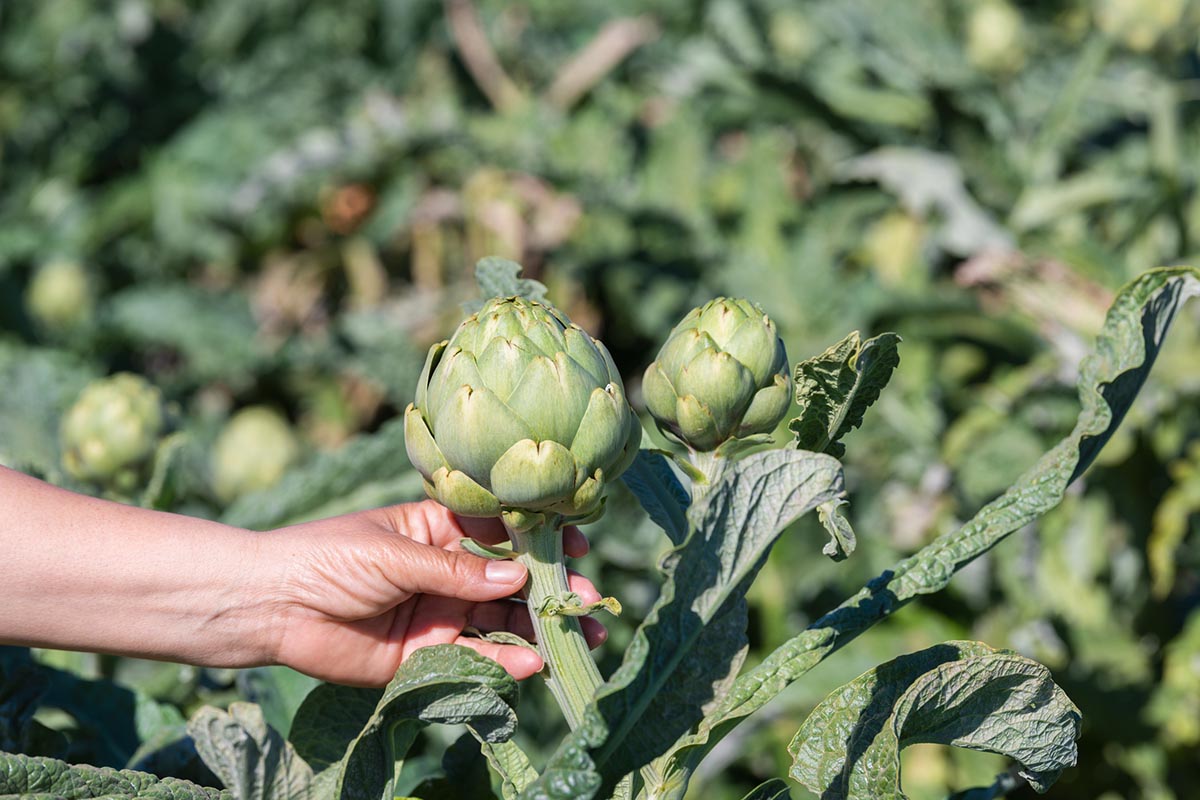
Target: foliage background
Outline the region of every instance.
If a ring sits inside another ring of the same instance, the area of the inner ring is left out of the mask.
[[[636,400],[639,375],[676,319],[692,305],[724,292],[755,298],[782,327],[793,362],[819,352],[852,329],[903,334],[901,368],[845,455],[858,552],[840,565],[823,558],[816,524],[801,524],[779,544],[751,595],[753,661],[897,559],[974,513],[1063,434],[1075,418],[1074,371],[1116,287],[1148,266],[1193,261],[1200,246],[1200,4],[1183,0],[1022,3],[915,0],[580,2],[468,0],[210,0],[7,0],[0,12],[0,462],[85,492],[112,494],[111,487],[80,484],[61,469],[59,421],[88,380],[123,369],[145,375],[164,392],[172,424],[152,489],[129,500],[260,528],[419,496],[420,486],[402,456],[398,421],[427,346],[455,325],[476,258],[493,253],[520,260],[572,318],[608,342]],[[958,576],[951,590],[902,611],[776,700],[713,753],[695,784],[705,798],[733,797],[786,768],[785,744],[824,693],[880,661],[948,638],[978,638],[1043,661],[1083,712],[1080,768],[1066,772],[1050,797],[1185,798],[1200,781],[1200,539],[1200,321],[1189,307],[1122,431],[1060,509]],[[206,779],[185,740],[154,746],[199,704],[257,697],[284,726],[291,701],[261,688],[307,684],[268,670],[239,673],[40,651],[35,658],[63,672],[39,718],[69,735],[74,760]],[[302,453],[278,484],[225,502],[214,489],[213,445],[230,415],[252,404],[273,407],[289,419]],[[618,493],[582,567],[636,619],[652,600],[664,538]],[[917,799],[984,782],[1005,766],[984,756],[930,747],[906,752],[905,789]],[[77,263],[87,278],[68,315],[38,313],[33,288],[47,264]],[[527,686],[519,737],[535,753],[562,729],[543,690]],[[619,620],[600,659],[611,670],[633,626]],[[412,771],[439,769],[437,733]]]

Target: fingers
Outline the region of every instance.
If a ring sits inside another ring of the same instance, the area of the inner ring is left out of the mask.
[[[564,551],[567,556],[577,558],[584,556],[589,552],[590,547],[586,537],[577,526],[569,526],[563,529],[564,541]]]
[[[485,633],[501,631],[511,632],[531,642],[535,641],[535,634],[526,604],[508,600],[477,604],[470,612],[469,622],[472,626]],[[569,570],[569,587],[579,596],[582,603],[587,604],[600,600],[601,596],[589,579]],[[600,620],[592,617],[581,617],[580,622],[589,648],[595,649],[609,637],[607,630]]]
[[[378,509],[375,513],[382,514],[396,531],[416,541],[443,547],[451,547],[462,537],[467,536],[487,545],[501,544],[508,541],[507,533],[499,518],[472,518],[455,515],[443,506],[430,500]],[[583,533],[575,526],[567,526],[564,530],[564,553],[570,557],[583,557],[589,550],[589,544]]]
[[[527,578],[527,572],[524,566],[515,561],[485,559],[460,550],[447,550],[431,544],[422,544],[401,536],[393,537],[384,551],[385,561],[380,565],[385,576],[403,594],[423,593],[478,602],[496,599],[514,594],[523,586]]]
[[[453,642],[473,649],[480,654],[497,662],[516,680],[523,680],[539,672],[543,665],[542,659],[534,650],[518,645],[504,645],[476,638],[460,636]]]
[[[459,600],[426,596],[417,599],[408,620],[403,625],[403,636],[402,659],[406,660],[419,648],[440,644],[451,643],[464,645],[497,662],[517,680],[522,680],[538,672],[542,666],[542,660],[536,652],[519,645],[507,645],[460,635],[472,604]]]

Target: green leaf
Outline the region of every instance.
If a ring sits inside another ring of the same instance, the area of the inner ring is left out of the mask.
[[[493,256],[480,259],[476,264],[475,275],[482,298],[521,296],[530,300],[545,301],[547,289],[545,285],[535,280],[520,278],[522,266],[510,260]]]
[[[289,471],[280,482],[269,488],[240,497],[227,510],[221,520],[234,526],[262,529],[393,503],[416,499],[423,494],[420,476],[400,454],[405,452],[402,417],[387,422],[377,433],[357,437],[333,452],[324,453],[300,467]]]
[[[280,733],[267,725],[260,707],[253,703],[235,702],[226,711],[210,706],[201,707],[188,721],[187,730],[204,762],[221,780],[238,800],[284,800],[313,797],[313,770],[296,752]]]
[[[77,357],[62,351],[26,347],[0,342],[0,382],[5,388],[0,394],[0,464],[42,476],[53,482],[60,482],[62,478],[59,442],[59,428],[61,416],[76,399],[88,382],[98,376],[96,370]]]
[[[899,750],[916,743],[948,744],[1010,756],[1023,765],[1020,773],[1038,792],[1045,792],[1065,767],[1075,765],[1081,715],[1043,666],[1014,653],[997,651],[978,642],[948,642],[877,666],[829,695],[811,714],[788,746],[794,762],[789,775],[826,800],[902,800]]]
[[[515,800],[539,775],[530,762],[526,754],[511,740],[493,743],[478,739],[483,754],[494,771],[501,779],[501,789],[504,800]]]
[[[819,521],[830,535],[831,539],[822,549],[822,553],[830,557],[835,562],[844,560],[853,553],[856,547],[856,536],[848,520],[842,514],[840,509],[847,502],[840,499],[821,504],[817,509]]]
[[[78,729],[69,753],[72,758],[84,759],[102,766],[123,767],[128,765],[144,740],[154,737],[162,728],[172,728],[183,724],[182,715],[171,705],[158,702],[140,690],[134,690],[105,679],[92,680],[81,678],[72,672],[38,664],[33,668],[46,680],[44,693],[39,702],[41,707],[60,709],[73,717]],[[28,650],[21,648],[0,648],[0,663],[9,669],[32,664]],[[53,743],[46,740],[42,732],[34,731],[39,742],[38,752],[43,755],[57,755],[59,751],[46,748]]]
[[[136,286],[125,290],[111,298],[106,322],[121,336],[149,352],[160,352],[167,347],[183,358],[182,376],[191,384],[223,379],[239,387],[248,384],[254,369],[270,354],[261,342],[249,304],[243,295],[232,293],[221,294],[204,291],[182,284]]]
[[[887,146],[848,160],[839,169],[845,179],[877,181],[882,187],[896,195],[908,210],[920,216],[942,218],[936,238],[941,248],[955,255],[966,256],[990,250],[1012,250],[1012,235],[998,224],[967,190],[962,169],[952,156],[918,148]]]
[[[0,753],[0,795],[38,795],[66,800],[85,800],[89,798],[137,798],[141,800],[239,800],[231,792],[201,786],[174,778],[160,778],[147,773],[82,765],[75,766],[53,759]]]
[[[840,457],[846,448],[839,441],[851,430],[861,425],[865,412],[877,399],[899,361],[898,345],[901,337],[894,333],[884,333],[862,342],[857,330],[820,355],[797,364],[795,370],[795,397],[801,413],[788,426],[795,433],[797,449],[824,452]]]
[[[589,751],[607,786],[659,755],[702,716],[704,709],[715,700],[744,642],[744,618],[736,617],[736,608],[779,534],[793,520],[842,493],[839,462],[829,456],[794,450],[774,450],[753,455],[733,465],[687,513],[693,531],[667,561],[667,576],[659,599],[637,631],[620,668],[597,692],[583,723],[555,754],[546,772],[523,797],[565,797],[566,776],[577,782],[574,787],[593,785],[587,765]],[[682,689],[682,675],[703,675],[706,682],[677,695],[677,705],[655,702],[660,692]],[[734,614],[735,626],[710,624],[727,611]]]
[[[659,452],[642,448],[633,462],[622,475],[621,479],[634,495],[652,520],[664,530],[674,545],[680,545],[688,533],[687,510],[691,499],[675,475],[667,458]]]
[[[49,687],[49,680],[44,670],[30,659],[18,657],[14,652],[13,657],[0,661],[0,751],[12,751],[44,756],[57,755],[66,749],[67,741],[61,734],[46,727],[33,718]]]
[[[706,753],[744,717],[761,707],[788,685],[845,644],[916,597],[942,590],[960,569],[1061,502],[1067,487],[1090,465],[1129,408],[1151,368],[1178,309],[1188,297],[1200,294],[1200,272],[1189,267],[1157,268],[1126,284],[1114,301],[1092,354],[1081,365],[1078,386],[1082,409],[1073,432],[1035,464],[1015,485],[955,532],[945,535],[874,579],[867,586],[768,656],[761,664],[739,677],[729,694],[690,737],[681,742],[670,757],[672,772],[689,773]]]
[[[516,728],[517,683],[495,662],[459,645],[439,645],[419,649],[401,665],[393,679],[382,692],[325,684],[313,691],[298,710],[291,736],[297,750],[317,771],[317,793],[347,799],[391,800],[396,760],[402,758],[419,730],[429,723],[464,724],[484,743],[506,742]],[[371,699],[377,700],[369,712],[364,712]]]
[[[268,724],[286,737],[289,735],[292,723],[298,709],[309,693],[320,684],[318,680],[286,667],[272,666],[240,670],[236,678],[239,694],[246,700],[259,705]]]
[[[789,785],[781,779],[771,779],[754,788],[751,792],[744,796],[741,800],[789,800],[791,793]]]

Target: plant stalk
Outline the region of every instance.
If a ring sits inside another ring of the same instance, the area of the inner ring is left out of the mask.
[[[576,729],[582,723],[584,711],[603,679],[589,651],[578,617],[543,613],[541,609],[548,599],[563,598],[570,592],[564,560],[562,529],[550,522],[525,531],[508,530],[519,562],[526,566],[529,576],[526,586],[526,598],[538,650],[544,661],[546,683],[562,710],[571,729]]]

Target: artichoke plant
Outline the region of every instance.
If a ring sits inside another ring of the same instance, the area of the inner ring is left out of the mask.
[[[632,460],[640,443],[641,426],[625,398],[622,381],[605,347],[549,305],[519,297],[495,298],[461,324],[451,339],[431,348],[417,387],[415,402],[406,409],[405,432],[408,456],[424,477],[428,494],[455,512],[466,516],[489,517],[510,510],[553,513],[573,518],[587,517],[598,510],[606,484],[618,476]]]
[[[61,428],[64,468],[76,479],[106,484],[127,492],[135,486],[141,468],[153,453],[163,429],[164,421],[159,390],[140,376],[128,373],[120,373],[111,377],[90,383],[64,417]]]
[[[515,296],[488,300],[480,311],[462,322],[450,340],[433,345],[421,374],[414,401],[405,411],[405,446],[430,496],[460,515],[502,518],[513,545],[513,555],[527,567],[526,600],[548,684],[571,726],[576,727],[602,678],[589,653],[577,616],[592,612],[596,606],[612,609],[614,602],[584,606],[569,589],[562,545],[562,525],[599,515],[606,485],[620,475],[635,457],[641,440],[641,425],[626,400],[622,381],[605,347],[548,304]]]
[[[655,359],[644,372],[643,389],[646,405],[661,431],[698,452],[711,452],[727,440],[772,432],[786,413],[791,400],[791,382],[786,351],[775,325],[757,304],[744,299],[717,298],[689,312],[674,328]]]

